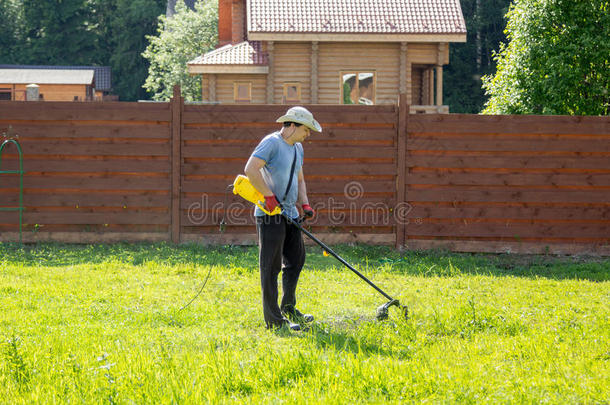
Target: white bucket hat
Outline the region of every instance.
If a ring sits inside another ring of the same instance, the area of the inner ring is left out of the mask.
[[[302,124],[314,131],[318,132],[322,132],[322,128],[320,124],[315,120],[311,112],[303,107],[297,106],[291,108],[287,110],[286,114],[277,119],[276,122],[280,123],[287,122],[293,122],[297,123]]]

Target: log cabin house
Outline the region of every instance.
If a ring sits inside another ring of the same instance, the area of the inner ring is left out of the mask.
[[[114,100],[119,98],[110,94],[112,89],[111,80],[111,70],[109,66],[58,66],[36,65],[0,65],[0,100],[26,101],[26,88],[31,84],[37,85],[39,95],[37,100],[48,101],[91,101]]]
[[[396,103],[400,94],[406,94],[411,103],[411,112],[448,113],[448,106],[443,105],[443,66],[449,63],[449,42],[466,42],[466,28],[459,0],[219,0],[219,47],[189,62],[188,70],[191,75],[202,75],[202,101],[215,103],[320,104],[381,104]]]

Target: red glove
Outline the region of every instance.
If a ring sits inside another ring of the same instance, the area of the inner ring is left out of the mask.
[[[271,196],[265,196],[265,209],[269,212],[271,213],[278,205],[279,207],[279,203],[274,195],[269,195]]]
[[[305,217],[310,218],[311,218],[315,215],[315,211],[313,210],[309,204],[303,204],[302,206],[303,212]]]

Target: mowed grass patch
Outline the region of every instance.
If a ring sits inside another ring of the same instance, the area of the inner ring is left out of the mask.
[[[156,244],[76,245],[45,244],[23,247],[3,243],[0,252],[0,402],[15,403],[320,403],[489,402],[608,403],[610,399],[610,263],[609,259],[539,256],[485,255],[410,252],[402,254],[385,247],[339,246],[337,251],[383,289],[409,307],[410,317],[406,320],[392,307],[389,321],[375,321],[375,309],[386,299],[337,262],[311,247],[298,289],[298,307],[317,317],[307,332],[267,331],[263,324],[256,248]],[[210,274],[202,294],[186,308],[180,310],[198,291]]]

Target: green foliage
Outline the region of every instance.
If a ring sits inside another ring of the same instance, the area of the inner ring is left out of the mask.
[[[507,34],[509,43],[502,46],[496,58],[498,65],[496,74],[484,77],[484,87],[489,97],[484,112],[490,114],[556,114],[579,115],[606,115],[610,113],[610,2],[606,0],[516,0],[508,14]]]
[[[112,35],[112,42],[109,48],[109,61],[113,71],[113,84],[114,92],[120,95],[121,100],[130,101],[149,98],[142,86],[148,74],[148,61],[141,56],[148,44],[146,36],[155,33],[158,16],[165,12],[166,0],[113,0],[116,4],[116,11],[112,14],[113,18],[110,24]]]
[[[397,252],[387,247],[337,246],[337,251],[377,284],[409,306],[410,318],[406,321],[394,307],[387,322],[375,321],[374,311],[385,299],[332,258],[324,257],[318,248],[308,248],[307,264],[299,279],[298,306],[317,317],[310,329],[296,334],[286,330],[268,331],[263,326],[256,247],[212,247],[158,244],[70,245],[52,244],[25,245],[0,244],[0,396],[18,404],[91,403],[297,403],[301,404],[404,403],[607,403],[610,396],[607,371],[610,335],[609,283],[610,259],[537,256],[453,254],[445,252]],[[211,269],[210,278],[198,299],[182,312],[179,308],[195,294]]]
[[[99,61],[96,46],[96,25],[92,23],[87,0],[23,0],[23,8],[27,46],[23,50],[25,59],[35,64],[64,65],[75,65],[94,64]]]
[[[201,84],[199,76],[189,76],[187,69],[187,62],[212,49],[217,42],[218,5],[216,0],[199,0],[195,5],[195,11],[189,10],[181,0],[176,3],[176,13],[170,18],[163,16],[159,17],[158,36],[148,36],[150,43],[142,55],[148,60],[150,64],[148,77],[143,87],[149,92],[154,100],[170,100],[174,84],[181,84],[182,94],[186,100],[201,100]]]
[[[467,43],[450,43],[450,63],[444,68],[444,92],[443,97],[444,103],[448,105],[451,113],[477,113],[481,111],[487,98],[481,86],[481,77],[494,72],[496,65],[492,55],[499,49],[500,43],[506,39],[504,32],[506,24],[504,16],[508,10],[510,0],[460,0],[461,6],[467,29]]]
[[[11,64],[18,60],[19,49],[23,36],[23,9],[17,0],[0,0],[0,63]]]
[[[5,373],[12,376],[13,380],[17,385],[20,392],[28,389],[28,385],[30,381],[31,375],[29,369],[20,352],[19,344],[19,340],[17,337],[13,337],[6,340],[6,349],[4,353],[5,361]]]
[[[349,83],[345,82],[343,84],[343,104],[353,104],[352,100],[351,99],[351,92],[352,88]]]

